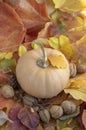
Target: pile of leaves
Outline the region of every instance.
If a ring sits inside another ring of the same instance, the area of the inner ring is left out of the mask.
[[[40,47],[35,44],[33,45],[31,41],[36,40],[40,42],[46,47],[58,50],[62,52],[66,57],[70,63],[74,63],[77,67],[80,62],[86,68],[86,11],[86,0],[78,0],[78,4],[76,0],[64,0],[63,2],[60,0],[41,0],[43,1],[37,0],[17,0],[17,3],[13,0],[1,0],[0,3],[0,60],[0,86],[3,86],[4,84],[8,84],[9,78],[7,73],[10,68],[15,74],[15,70],[18,59],[28,51]],[[77,73],[77,75],[69,80],[68,89],[66,89],[61,93],[57,96],[51,99],[47,99],[43,100],[43,104],[48,104],[47,108],[55,104],[58,105],[63,101],[67,99],[67,100],[71,100],[80,108],[78,116],[63,120],[59,120],[55,121],[51,120],[48,124],[43,123],[39,118],[39,117],[32,107],[22,105],[22,102],[18,102],[13,99],[5,99],[0,93],[0,130],[27,130],[64,130],[82,130],[86,129],[86,69],[85,69],[83,73]],[[52,59],[56,60],[58,58],[55,56],[49,57],[51,62],[54,66],[60,66],[55,62],[51,61]],[[61,62],[63,63],[63,59]]]

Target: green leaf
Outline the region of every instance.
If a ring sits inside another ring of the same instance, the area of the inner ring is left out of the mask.
[[[16,65],[16,60],[14,59],[4,59],[0,61],[0,68],[4,70],[5,71],[9,70],[7,69],[10,68],[13,70],[14,70]]]

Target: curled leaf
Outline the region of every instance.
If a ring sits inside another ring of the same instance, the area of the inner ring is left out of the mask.
[[[65,61],[64,57],[60,55],[55,54],[51,54],[53,55],[48,56],[48,59],[53,67],[57,67],[59,69],[63,69],[67,67],[67,63]]]
[[[8,118],[8,116],[4,111],[0,110],[0,126],[1,126],[7,121],[8,121],[12,123],[14,122],[12,120]]]

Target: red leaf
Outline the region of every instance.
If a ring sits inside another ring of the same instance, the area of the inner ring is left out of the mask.
[[[18,114],[21,108],[22,107],[19,106],[12,108],[10,112],[9,113],[9,118],[14,122],[12,123],[8,122],[7,125],[7,130],[28,130],[20,121],[18,118]]]
[[[0,2],[0,51],[14,51],[18,48],[19,44],[21,44],[23,40],[25,35],[25,31],[24,26],[20,18],[16,12],[12,7],[7,4],[3,2]]]
[[[86,128],[86,110],[83,110],[82,118],[82,122],[84,126],[85,130]]]
[[[19,112],[18,115],[19,120],[20,118],[21,123],[31,130],[36,130],[36,128],[39,124],[39,119],[38,115],[34,112],[31,112],[30,110],[26,108],[22,108]]]

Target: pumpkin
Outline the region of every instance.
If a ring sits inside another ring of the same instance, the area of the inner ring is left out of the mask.
[[[67,83],[69,79],[70,73],[69,68],[69,64],[67,60],[63,54],[59,51],[49,48],[43,48],[41,44],[41,49],[40,48],[28,51],[28,52],[21,57],[20,58],[18,61],[16,68],[16,76],[19,83],[22,89],[27,93],[35,97],[40,98],[50,98],[57,95],[58,94],[65,88],[67,87]],[[51,55],[52,54],[54,54],[61,55],[64,59],[67,65],[67,67],[63,69],[63,68],[61,69],[51,66],[47,59],[47,57]],[[40,50],[42,49],[42,51]]]

